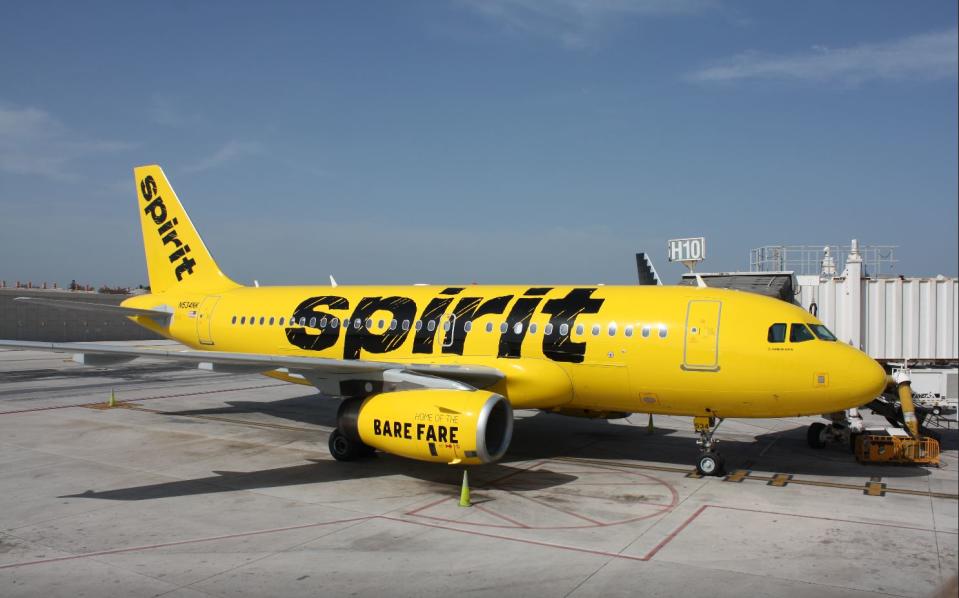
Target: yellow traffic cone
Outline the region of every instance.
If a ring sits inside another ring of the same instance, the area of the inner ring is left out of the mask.
[[[648,434],[654,434],[654,430],[653,417],[652,413],[650,413],[648,419],[647,430]]]
[[[468,475],[467,470],[464,469],[462,483],[461,488],[461,492],[459,504],[460,507],[471,507],[472,505],[470,501],[470,491],[468,481]]]
[[[116,407],[116,403],[115,390],[111,389],[111,394],[108,403],[108,408],[112,408]]]

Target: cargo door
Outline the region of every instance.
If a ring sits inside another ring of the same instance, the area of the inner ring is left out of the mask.
[[[714,300],[690,300],[688,305],[685,329],[684,354],[683,368],[687,370],[710,371],[720,371],[718,356],[721,309],[721,302]]]
[[[207,296],[200,304],[197,309],[196,325],[198,340],[200,344],[213,345],[214,343],[212,336],[212,316],[215,307],[220,298],[219,296]]]

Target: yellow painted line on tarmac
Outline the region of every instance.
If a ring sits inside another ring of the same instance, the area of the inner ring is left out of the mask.
[[[748,470],[737,470],[721,480],[728,482],[741,482],[746,480],[761,481],[772,487],[805,486],[846,490],[854,490],[868,496],[882,497],[888,494],[928,497],[949,500],[959,500],[959,494],[902,488],[890,487],[877,476],[872,476],[870,480],[862,484],[816,480],[797,478],[792,474],[778,473],[771,475],[756,474]],[[558,457],[550,460],[565,462],[619,467],[636,469],[673,472],[683,474],[689,478],[701,478],[695,471],[685,468],[601,460],[570,457]]]

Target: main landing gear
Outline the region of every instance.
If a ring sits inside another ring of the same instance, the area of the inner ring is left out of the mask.
[[[697,472],[703,476],[719,476],[725,473],[723,456],[714,450],[715,445],[719,442],[713,438],[716,431],[723,420],[710,416],[695,416],[694,421],[694,428],[701,438],[696,442],[702,451],[697,462]]]
[[[862,432],[864,428],[863,420],[857,409],[853,409],[837,412],[825,415],[830,419],[830,423],[816,422],[812,423],[807,430],[807,443],[811,448],[822,449],[829,443],[848,445],[851,449],[855,448],[856,439]]]
[[[342,401],[338,409],[337,420],[337,428],[330,433],[328,446],[331,454],[337,461],[353,461],[358,459],[371,457],[375,455],[375,449],[363,443],[359,436],[356,422],[359,414],[359,410],[363,399],[351,398]]]

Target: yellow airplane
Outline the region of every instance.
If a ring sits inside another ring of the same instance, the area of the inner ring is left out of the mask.
[[[153,165],[134,169],[151,293],[130,298],[115,307],[39,298],[26,300],[60,307],[114,312],[191,349],[165,350],[85,343],[0,342],[4,346],[76,353],[77,362],[96,365],[117,364],[143,356],[189,362],[211,370],[259,372],[278,379],[316,387],[325,395],[341,397],[337,428],[329,437],[330,452],[338,460],[348,461],[378,450],[414,459],[455,464],[478,464],[496,461],[507,451],[513,431],[513,409],[536,409],[579,417],[616,418],[639,412],[693,417],[701,453],[696,469],[705,476],[723,472],[723,459],[715,450],[714,432],[724,418],[771,418],[832,413],[833,424],[810,426],[810,442],[841,431],[843,411],[869,402],[886,388],[886,373],[878,363],[860,351],[837,341],[821,322],[799,307],[755,294],[712,288],[676,286],[326,286],[244,287],[221,273],[159,166]]]

